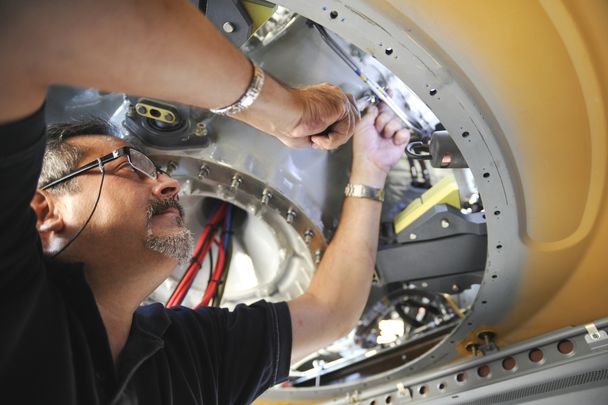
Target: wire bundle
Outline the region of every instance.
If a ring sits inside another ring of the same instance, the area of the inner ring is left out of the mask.
[[[229,237],[232,225],[233,206],[227,203],[218,203],[211,212],[206,225],[196,245],[189,265],[166,304],[167,308],[181,305],[191,287],[195,278],[201,269],[206,258],[209,257],[209,277],[207,286],[203,297],[194,309],[209,305],[212,301],[212,305],[219,306],[224,290],[224,286],[228,273],[228,267],[231,246]],[[213,243],[217,246],[218,256],[214,267],[212,251]]]

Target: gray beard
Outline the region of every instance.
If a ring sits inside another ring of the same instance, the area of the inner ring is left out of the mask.
[[[148,223],[148,232],[144,243],[147,249],[160,253],[165,256],[177,259],[180,265],[186,263],[191,257],[193,246],[193,237],[191,232],[185,227],[181,218],[178,221],[179,228],[174,234],[165,236],[154,235],[151,228],[151,218],[156,214],[164,212],[167,209],[173,207],[179,210],[183,219],[184,211],[181,205],[176,200],[170,199],[161,200],[157,199],[150,200],[150,205],[147,211]]]
[[[179,264],[185,264],[190,259],[193,246],[193,240],[192,233],[186,228],[182,227],[175,234],[164,236],[160,236],[154,235],[150,229],[145,240],[145,247],[150,250],[157,252],[161,254],[178,260]]]

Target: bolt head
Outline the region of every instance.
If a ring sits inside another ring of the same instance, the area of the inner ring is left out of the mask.
[[[414,233],[410,233],[409,235],[409,239],[412,240],[413,240],[417,239],[417,235]]]
[[[448,228],[450,226],[450,222],[446,219],[442,219],[441,222],[441,227],[444,228]]]
[[[207,127],[204,122],[200,122],[196,124],[194,131],[194,135],[200,137],[206,136],[208,135],[208,131]]]
[[[235,25],[233,23],[229,22],[225,22],[222,27],[223,31],[227,33],[231,33],[235,31],[236,29]]]
[[[204,165],[200,167],[198,177],[201,178],[205,178],[209,176],[209,168],[206,166]]]

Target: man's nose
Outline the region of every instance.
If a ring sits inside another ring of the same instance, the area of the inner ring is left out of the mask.
[[[152,188],[152,192],[155,197],[160,199],[175,198],[178,193],[180,189],[180,185],[178,181],[172,178],[164,173],[160,172]]]

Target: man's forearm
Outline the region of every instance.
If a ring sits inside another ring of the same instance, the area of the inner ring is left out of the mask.
[[[251,80],[252,69],[245,57],[198,12],[186,0],[160,0],[138,1],[116,0],[99,1],[81,0],[59,0],[43,2],[4,2],[0,7],[0,48],[7,57],[0,67],[0,79],[4,94],[0,98],[0,121],[7,121],[31,112],[45,97],[47,84],[56,83],[99,88],[108,91],[117,91],[177,101],[203,107],[218,107],[231,104],[241,96]],[[269,83],[262,98],[285,96],[274,83]]]
[[[297,360],[309,353],[348,333],[359,318],[367,300],[372,281],[376,255],[381,204],[376,201],[360,198],[346,198],[339,226],[314,276],[308,289],[302,296],[291,302],[293,330],[295,330],[293,360]]]
[[[378,235],[381,207],[381,203],[373,200],[362,198],[345,198],[340,224],[336,234],[326,252],[322,262],[311,282],[308,292],[321,299],[328,300],[332,308],[339,313],[335,318],[338,322],[336,326],[343,334],[349,331],[359,318],[369,295],[375,263],[378,240]]]

